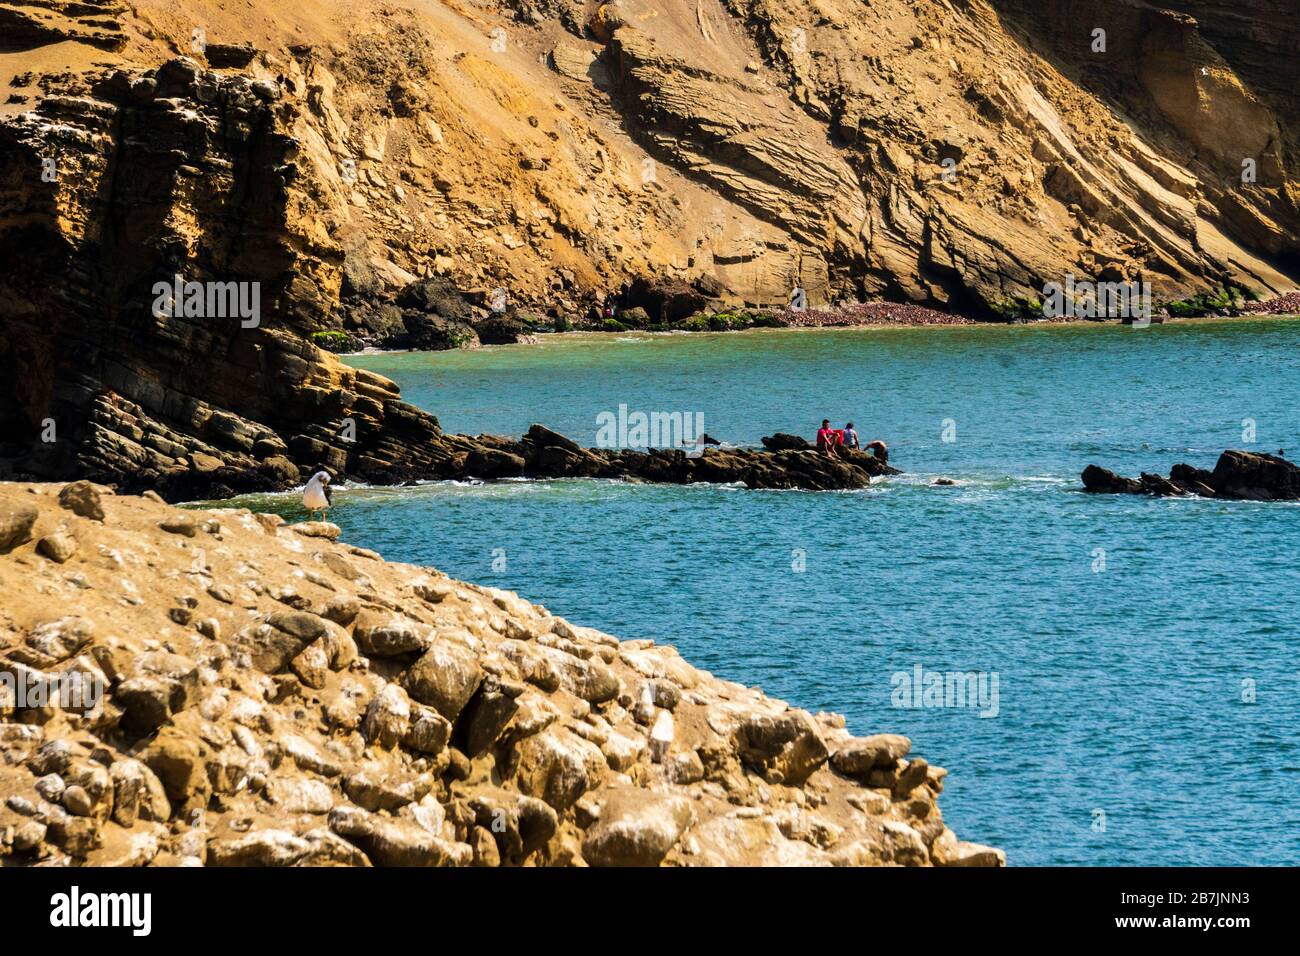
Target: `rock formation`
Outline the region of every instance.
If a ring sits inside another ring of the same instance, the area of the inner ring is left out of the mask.
[[[563,620],[509,592],[457,582],[430,568],[388,563],[372,552],[338,542],[338,527],[320,522],[286,526],[278,516],[239,511],[187,511],[80,482],[64,486],[0,483],[0,751],[0,854],[5,865],[223,866],[632,865],[1003,865],[1002,851],[961,841],[945,826],[937,802],[946,772],[911,754],[908,738],[886,733],[855,739],[837,714],[809,713],[691,667],[670,646],[623,640]]]
[[[869,456],[834,462],[816,455],[712,450],[696,460],[677,452],[588,451],[540,427],[523,440],[443,435],[436,418],[401,401],[397,386],[378,375],[344,366],[308,338],[343,280],[345,254],[332,241],[317,198],[299,168],[304,156],[275,83],[202,71],[194,63],[178,59],[141,78],[114,72],[82,97],[46,97],[39,109],[0,129],[4,181],[14,184],[11,201],[44,208],[50,217],[6,234],[12,267],[0,275],[10,334],[0,345],[5,433],[0,450],[0,468],[47,478],[81,476],[132,490],[156,489],[174,500],[291,487],[322,465],[339,475],[382,484],[415,479],[597,476],[676,482],[741,482],[753,487],[856,488],[888,470]],[[188,282],[256,283],[260,312],[255,325],[234,314],[157,314],[155,283],[173,286],[178,276]],[[407,329],[459,322],[456,300],[431,280],[411,284],[404,298]],[[39,168],[48,136],[61,137],[59,178],[33,184],[25,171]],[[46,282],[47,275],[76,264],[77,281]]]
[[[575,1],[403,5],[366,0],[258,3],[231,11],[210,0],[66,3],[0,0],[7,97],[0,116],[0,474],[147,481],[182,489],[280,487],[321,465],[376,481],[455,473],[436,419],[405,404],[390,381],[342,366],[316,346],[351,340],[429,348],[526,338],[530,317],[562,324],[623,287],[663,315],[701,302],[785,305],[796,282],[811,304],[880,296],[985,315],[1030,312],[1045,280],[1146,278],[1163,298],[1231,284],[1274,296],[1295,291],[1298,209],[1290,25],[1273,29],[1278,0],[1222,5],[1200,2],[953,0],[817,0],[621,0],[592,9]],[[159,315],[156,284],[176,281],[256,300],[257,316],[201,308]],[[1091,20],[1107,32],[1107,53],[1093,53]],[[239,485],[203,478],[225,467],[243,476]]]
[[[1300,467],[1280,456],[1227,449],[1220,457],[1213,470],[1202,469],[1186,464],[1175,464],[1167,478],[1145,472],[1137,479],[1124,477],[1096,465],[1089,465],[1082,474],[1085,490],[1090,492],[1140,494],[1159,496],[1197,495],[1201,497],[1261,501],[1300,501]]]
[[[4,78],[23,105],[78,83],[105,62],[139,72],[182,52],[213,68],[281,83],[304,156],[298,173],[310,179],[361,282],[398,287],[413,277],[441,274],[467,290],[507,289],[514,298],[562,313],[585,294],[646,274],[707,282],[725,300],[784,304],[795,281],[819,304],[834,298],[888,296],[976,310],[1039,295],[1046,280],[1142,276],[1170,298],[1231,282],[1258,291],[1291,292],[1298,276],[1297,119],[1292,91],[1297,30],[1283,0],[1256,0],[1230,5],[1203,0],[937,0],[933,3],[841,0],[624,0],[592,6],[571,0],[459,5],[289,0],[231,14],[209,0],[143,0],[135,4],[56,4],[0,0],[7,49],[27,55],[35,70]],[[101,52],[52,71],[41,50],[62,39]]]

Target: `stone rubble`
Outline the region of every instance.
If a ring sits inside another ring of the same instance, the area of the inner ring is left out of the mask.
[[[961,841],[945,826],[937,802],[946,772],[910,754],[911,741],[890,733],[855,739],[836,715],[808,713],[688,665],[671,646],[624,640],[565,621],[512,593],[452,580],[434,569],[394,563],[338,540],[336,525],[290,525],[242,510],[182,511],[149,497],[122,496],[81,481],[71,486],[0,482],[0,672],[13,680],[0,686],[0,850],[4,865],[206,866],[827,865],[1004,865],[1002,851]],[[76,701],[31,693],[34,686],[58,687],[75,673],[104,691]],[[62,560],[40,544],[58,535],[77,543]]]

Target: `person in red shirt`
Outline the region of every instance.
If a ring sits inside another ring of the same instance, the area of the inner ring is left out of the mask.
[[[836,448],[842,438],[830,426],[829,420],[823,420],[820,428],[817,433],[816,442],[817,449],[830,457],[838,457]]]

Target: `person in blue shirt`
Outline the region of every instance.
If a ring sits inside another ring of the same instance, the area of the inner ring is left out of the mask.
[[[860,445],[859,438],[854,428],[854,424],[850,421],[845,427],[843,434],[843,445],[848,448],[859,449]]]

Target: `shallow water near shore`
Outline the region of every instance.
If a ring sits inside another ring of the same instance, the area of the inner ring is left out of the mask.
[[[331,515],[348,541],[479,583],[510,588],[564,616],[620,636],[674,643],[691,663],[806,708],[844,712],[854,733],[907,733],[917,754],[952,771],[940,807],[958,836],[1006,848],[1010,864],[1294,864],[1300,856],[1300,570],[1300,506],[1085,495],[1078,474],[1091,461],[1130,475],[1184,461],[1209,468],[1228,446],[1300,455],[1300,320],[1229,320],[1132,329],[1115,326],[985,327],[554,337],[533,346],[446,353],[370,354],[346,359],[397,380],[407,400],[435,412],[449,431],[519,434],[535,420],[592,445],[601,411],[702,412],[707,433],[742,445],[779,430],[810,435],[822,417],[854,420],[864,440],[883,438],[904,474],[849,493],[755,492],[730,487],[638,485],[591,481],[436,483],[409,488],[339,488]],[[899,707],[896,689],[921,666],[924,673],[978,672],[998,695],[967,706]],[[300,517],[297,495],[271,495],[231,501]],[[1246,419],[1254,423],[1255,443],[1242,440]],[[939,474],[957,480],[951,488],[930,485]]]

